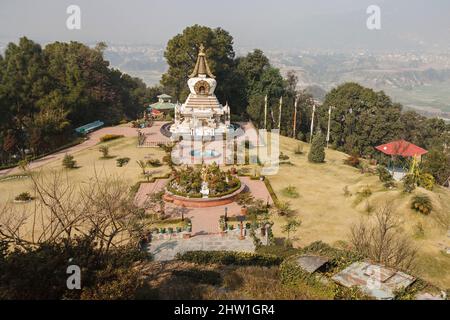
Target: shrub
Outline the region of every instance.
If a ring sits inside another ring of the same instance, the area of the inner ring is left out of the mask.
[[[432,210],[433,209],[431,200],[428,195],[423,194],[419,194],[421,195],[416,195],[412,198],[411,203],[411,208],[416,211],[426,215],[430,214]]]
[[[306,141],[306,137],[304,133],[300,131],[299,133],[298,131],[297,138],[297,139],[302,141]]]
[[[22,193],[21,193],[17,196],[15,198],[16,201],[27,201],[32,200],[32,197],[29,192],[24,192]]]
[[[200,264],[219,264],[228,265],[251,266],[262,266],[267,267],[280,264],[282,262],[282,258],[273,255],[269,255],[243,252],[225,251],[189,251],[182,254],[178,253],[176,258],[180,260]]]
[[[395,184],[394,180],[391,180],[386,182],[382,185],[387,189],[391,189],[396,187],[396,182]]]
[[[111,134],[107,134],[105,135],[101,137],[100,136],[100,141],[103,142],[105,142],[113,140],[124,137],[124,135]]]
[[[421,173],[418,180],[418,184],[419,186],[431,191],[433,188],[435,183],[435,179],[434,178],[431,174],[427,173]]]
[[[241,193],[237,195],[236,200],[237,204],[241,206],[246,205],[252,205],[250,204],[254,203],[255,199],[251,193],[246,191],[247,192],[241,192]]]
[[[411,193],[416,187],[415,179],[413,174],[407,174],[402,178],[403,184],[404,192],[409,193]]]
[[[65,168],[71,169],[75,168],[76,164],[76,161],[75,161],[73,156],[68,154],[66,154],[63,159],[62,164]]]
[[[308,155],[308,161],[314,163],[320,163],[324,162],[325,158],[325,144],[326,144],[325,140],[323,136],[319,131],[318,133],[314,135],[312,142],[311,148]]]
[[[102,153],[102,158],[107,158],[109,155],[109,147],[105,145],[101,146],[100,146],[98,150]]]
[[[130,160],[130,158],[128,157],[122,157],[124,158],[120,158],[116,159],[116,162],[118,167],[122,167],[127,164]]]
[[[287,238],[285,244],[285,245],[289,246],[291,244],[290,237],[291,233],[295,232],[301,225],[301,221],[298,219],[294,217],[293,217],[286,219],[286,224],[282,226],[281,231],[282,229],[282,232],[287,234]]]
[[[288,160],[289,158],[289,156],[285,155],[282,151],[279,156],[279,160]]]
[[[278,201],[276,211],[278,215],[283,216],[291,216],[295,211],[291,208],[291,204],[288,202],[284,202]]]
[[[378,166],[377,169],[377,173],[380,181],[384,183],[386,183],[392,181],[393,177],[392,176],[386,167],[382,166]]]
[[[368,185],[364,187],[363,188],[361,191],[356,192],[356,198],[354,202],[356,204],[358,204],[365,199],[369,198],[372,194],[372,191]]]
[[[296,187],[291,185],[289,185],[289,186],[283,189],[282,192],[283,195],[290,198],[298,198],[299,196],[299,194]]]
[[[162,165],[162,164],[159,159],[151,159],[147,161],[147,164],[152,167],[158,167]]]
[[[420,222],[418,222],[414,227],[414,236],[417,238],[423,238],[425,234],[425,231],[422,223]]]
[[[371,196],[372,194],[372,192],[369,186],[365,186],[359,193],[358,191],[358,195],[359,195],[363,198],[367,198]]]
[[[359,155],[351,155],[346,159],[344,160],[344,164],[357,168],[360,166],[360,160],[358,156]]]

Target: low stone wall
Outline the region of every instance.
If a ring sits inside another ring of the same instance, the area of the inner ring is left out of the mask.
[[[233,193],[217,198],[189,198],[176,195],[166,190],[164,197],[164,201],[171,202],[178,206],[182,206],[194,208],[199,208],[214,207],[229,204],[233,202],[238,194],[239,194],[245,189],[246,185],[241,181],[241,187]]]

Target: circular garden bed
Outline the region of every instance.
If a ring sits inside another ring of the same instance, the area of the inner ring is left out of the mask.
[[[173,177],[167,184],[166,189],[165,200],[173,203],[177,205],[182,205],[188,207],[209,207],[227,204],[233,202],[235,197],[244,190],[245,186],[236,175],[232,175],[230,171],[227,172],[221,171],[218,165],[214,163],[208,166],[198,167],[187,167],[173,172]],[[206,183],[209,192],[208,196],[204,197],[201,192]]]

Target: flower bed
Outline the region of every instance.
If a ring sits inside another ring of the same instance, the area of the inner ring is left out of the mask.
[[[232,194],[241,188],[241,183],[238,177],[232,175],[230,171],[227,172],[221,171],[217,164],[213,163],[213,164],[201,168],[187,167],[173,172],[173,178],[167,185],[167,191],[174,195],[189,198],[201,198],[202,196],[201,191],[203,183],[207,183],[209,193],[208,198],[220,198]]]

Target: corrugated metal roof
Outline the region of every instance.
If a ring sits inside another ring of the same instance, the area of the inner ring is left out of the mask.
[[[346,287],[351,287],[356,286],[363,292],[368,295],[380,300],[391,299],[395,298],[395,291],[406,288],[413,283],[416,279],[408,274],[389,268],[380,265],[372,264],[365,262],[355,262],[345,269],[332,277],[333,280]]]
[[[153,109],[160,110],[167,110],[176,108],[174,103],[166,102],[157,102],[152,104],[149,106]]]
[[[304,255],[299,257],[296,261],[298,265],[299,266],[303,269],[309,273],[313,273],[323,266],[324,265],[329,261],[329,258],[321,256],[309,255]]]

